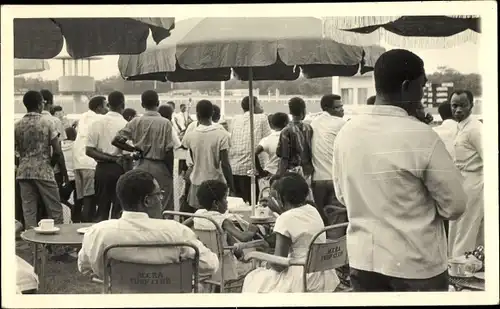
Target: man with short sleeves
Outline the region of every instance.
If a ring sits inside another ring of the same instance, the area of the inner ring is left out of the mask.
[[[172,123],[167,119],[161,116],[158,110],[160,104],[158,94],[152,90],[147,90],[141,96],[141,101],[142,107],[146,109],[143,116],[135,118],[128,122],[124,128],[117,133],[113,141],[113,145],[123,150],[131,152],[139,151],[141,155],[141,159],[139,159],[136,168],[146,171],[152,174],[159,183],[161,188],[166,194],[163,204],[164,210],[174,210],[173,189],[173,178],[168,168],[167,161],[169,151],[174,147],[174,143],[172,131],[173,130]],[[126,143],[130,140],[134,146]]]
[[[455,220],[461,216],[465,208],[465,194],[460,173],[453,163],[441,139],[428,125],[414,118],[421,101],[426,80],[424,64],[421,58],[407,50],[393,49],[382,54],[375,64],[374,73],[376,100],[374,106],[366,106],[361,113],[346,123],[339,132],[334,142],[332,175],[338,200],[346,206],[349,218],[347,233],[347,249],[349,253],[350,279],[355,291],[365,292],[448,291],[448,259],[444,220]]]
[[[65,166],[64,159],[58,138],[58,133],[55,128],[53,123],[41,114],[43,106],[43,97],[38,91],[27,91],[23,98],[23,102],[27,110],[27,114],[15,124],[14,134],[15,150],[19,155],[19,164],[17,169],[16,178],[19,182],[23,213],[26,228],[30,228],[38,226],[37,220],[38,204],[39,200],[41,199],[48,215],[57,224],[63,224],[63,214],[57,184],[54,177],[53,166],[58,163],[65,178],[67,178],[67,174]]]
[[[188,153],[191,157],[193,164],[192,170],[189,176],[190,182],[190,186],[187,198],[188,209],[183,210],[194,213],[199,207],[196,193],[202,182],[208,180],[219,180],[227,183],[230,191],[234,193],[234,186],[231,168],[229,161],[228,152],[230,148],[229,136],[227,131],[219,125],[212,123],[213,106],[211,102],[207,100],[202,100],[197,103],[196,110],[198,121],[198,126],[184,136],[182,143],[184,147],[188,149]]]
[[[471,92],[466,90],[457,90],[452,93],[450,99],[452,112],[454,117],[458,122],[458,130],[454,145],[455,160],[455,164],[461,172],[464,178],[464,188],[467,195],[467,205],[464,214],[456,220],[450,221],[449,232],[449,245],[450,255],[454,257],[463,255],[467,252],[472,252],[480,245],[484,245],[484,183],[483,162],[482,133],[482,123],[470,114],[474,105],[474,98]]]
[[[110,210],[112,205],[111,218],[118,218],[121,210],[121,207],[116,196],[116,184],[119,178],[125,171],[125,162],[126,158],[122,155],[122,150],[112,145],[112,141],[116,135],[127,123],[122,114],[125,107],[125,99],[123,93],[115,91],[108,94],[108,100],[109,112],[93,122],[88,132],[86,148],[86,154],[97,162],[95,174],[96,199],[98,208],[97,213],[98,221],[102,221],[107,220],[110,216]]]
[[[235,195],[241,198],[246,202],[251,203],[251,178],[248,173],[253,170],[252,161],[252,155],[253,157],[256,149],[251,149],[250,112],[250,98],[246,95],[241,103],[243,114],[235,116],[231,123],[230,133],[231,135],[229,155],[235,187]],[[257,97],[253,97],[254,113],[254,147],[256,148],[259,142],[265,137],[271,134],[271,129],[266,115],[265,115]],[[259,192],[258,184],[256,184],[256,197]]]

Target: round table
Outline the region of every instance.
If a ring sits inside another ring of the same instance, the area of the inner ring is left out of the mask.
[[[272,225],[276,222],[276,218],[273,216],[271,216],[271,217],[263,219],[259,219],[250,217],[250,223],[255,224],[268,225]]]
[[[42,234],[38,233],[33,229],[26,230],[21,235],[22,239],[33,244],[34,246],[34,267],[39,279],[39,291],[44,291],[45,287],[45,269],[47,258],[47,254],[46,245],[56,245],[73,246],[77,247],[81,246],[83,239],[83,235],[77,232],[78,229],[91,226],[94,223],[77,223],[75,224],[68,224],[54,225],[60,228],[59,232],[52,234]],[[39,246],[42,250],[40,265],[38,265],[38,256]]]

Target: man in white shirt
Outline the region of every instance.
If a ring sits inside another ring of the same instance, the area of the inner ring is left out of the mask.
[[[467,204],[465,212],[461,217],[454,221],[450,221],[449,232],[449,247],[450,255],[454,257],[463,255],[468,251],[472,252],[480,245],[484,245],[484,182],[483,163],[482,134],[482,123],[470,114],[474,105],[474,98],[471,92],[466,90],[457,90],[452,93],[450,99],[452,112],[454,117],[458,122],[458,132],[454,143],[455,164],[461,172],[464,178],[464,188],[467,195]]]
[[[339,95],[331,94],[322,97],[320,102],[323,112],[311,121],[311,126],[314,131],[311,144],[312,148],[312,163],[314,168],[314,172],[312,176],[312,180],[311,187],[316,205],[321,208],[327,205],[338,205],[334,189],[331,170],[333,154],[333,147],[336,136],[345,123],[343,119],[344,113],[343,104]]]
[[[194,232],[188,227],[173,220],[157,219],[162,210],[162,200],[166,194],[160,188],[158,183],[150,173],[139,169],[134,169],[121,176],[116,185],[117,194],[123,208],[123,212],[120,218],[100,222],[90,227],[84,236],[81,249],[78,255],[78,268],[81,273],[87,273],[91,272],[103,279],[103,252],[107,246],[119,244],[167,243],[184,242],[195,245],[199,251],[199,267],[200,275],[207,276],[214,274],[218,268],[219,262],[216,254],[212,252],[200,242]],[[123,248],[111,250],[109,254],[114,259],[130,262],[158,264],[179,262],[182,258],[194,258],[194,249],[186,247],[153,249],[143,248],[139,250],[131,248]]]
[[[178,113],[174,113],[173,117],[173,121],[174,125],[178,131],[179,135],[183,136],[185,131],[188,126],[192,121],[188,112],[186,104],[181,104],[180,107],[180,112]]]
[[[448,101],[443,103],[438,106],[438,111],[443,122],[440,125],[433,128],[436,133],[437,133],[444,143],[448,152],[449,152],[452,158],[454,158],[454,144],[455,140],[458,130],[458,124],[453,118],[451,109],[451,105]]]
[[[236,196],[241,198],[246,202],[251,203],[251,178],[248,173],[253,169],[252,162],[252,157],[255,153],[255,149],[251,149],[250,116],[249,110],[250,108],[250,98],[246,95],[241,103],[243,114],[235,116],[231,123],[230,133],[231,135],[229,157],[232,169]],[[257,97],[254,97],[254,144],[256,148],[258,143],[265,137],[271,134],[271,129],[266,115],[265,115]],[[258,184],[255,185],[255,195],[259,192]]]
[[[447,244],[443,220],[455,220],[461,216],[465,208],[465,193],[462,187],[462,178],[438,135],[426,124],[413,118],[423,96],[423,88],[426,82],[424,64],[421,58],[407,50],[393,49],[382,54],[375,64],[374,75],[377,98],[374,106],[366,106],[360,114],[346,123],[337,135],[334,146],[332,175],[338,200],[346,206],[349,218],[347,233],[347,249],[349,253],[350,279],[355,291],[371,292],[394,291],[448,291],[448,263]]]
[[[96,199],[98,208],[97,213],[98,221],[108,220],[112,204],[112,212],[111,217],[118,218],[121,208],[116,196],[116,184],[119,178],[125,171],[127,162],[131,164],[131,160],[129,156],[123,156],[122,150],[112,145],[112,142],[117,133],[127,125],[127,121],[123,118],[122,114],[125,107],[125,99],[123,93],[115,91],[108,95],[108,100],[109,112],[93,122],[89,130],[88,135],[86,149],[86,154],[97,162],[95,173]]]

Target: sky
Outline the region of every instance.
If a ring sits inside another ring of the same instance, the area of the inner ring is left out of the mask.
[[[419,55],[424,61],[426,70],[429,74],[437,71],[437,67],[442,66],[447,66],[466,74],[471,73],[480,73],[478,58],[479,50],[479,45],[471,43],[466,43],[453,48],[443,49],[413,49],[411,51]],[[119,75],[118,65],[117,64],[119,56],[103,56],[101,60],[91,61],[91,74],[97,81],[111,76]],[[50,69],[43,72],[21,75],[25,77],[48,79],[55,80],[62,76],[62,60],[48,60]],[[393,47],[381,41],[381,46],[387,49],[392,49]],[[59,56],[68,56],[65,45]],[[176,22],[187,18],[180,16],[176,16]],[[87,70],[87,64],[85,63],[84,67],[85,73]]]

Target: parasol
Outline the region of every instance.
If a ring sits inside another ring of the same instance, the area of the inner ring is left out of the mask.
[[[169,36],[170,30],[174,28],[174,18],[14,18],[14,58],[50,59],[56,56],[61,52],[65,39],[68,54],[75,59],[101,55],[124,54],[137,54],[146,50],[146,42],[151,30],[153,40],[157,43]]]
[[[224,81],[230,79],[232,70],[237,78],[248,81],[250,101],[253,102],[253,80],[296,80],[302,72],[305,77],[352,76],[359,72],[361,66],[363,72],[371,70],[368,66],[373,64],[384,49],[376,46],[362,48],[338,43],[322,37],[322,23],[320,19],[311,17],[258,17],[256,18],[195,18],[183,20],[176,23],[176,28],[169,37],[156,46],[152,44],[144,53],[137,55],[121,55],[118,63],[119,69],[123,77],[129,80],[153,80],[178,82],[193,81]],[[253,113],[253,104],[250,104],[250,117],[251,149],[255,149]],[[252,207],[255,207],[255,179],[252,178]],[[255,170],[255,158],[252,153],[252,165]]]
[[[361,46],[367,46],[380,43],[382,41],[392,46],[403,48],[446,48],[453,47],[468,42],[477,43],[480,31],[480,17],[472,15],[451,15],[447,16],[345,16],[323,17],[323,28],[324,36],[343,43]]]
[[[46,60],[34,59],[14,59],[14,76],[31,73],[41,72],[50,69],[50,67],[47,61]]]

